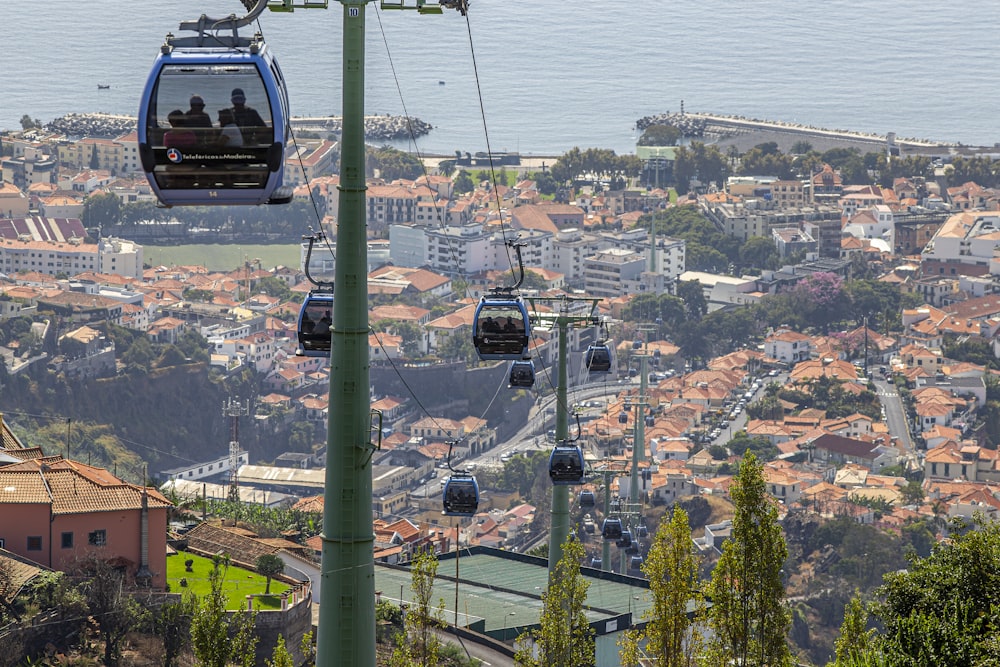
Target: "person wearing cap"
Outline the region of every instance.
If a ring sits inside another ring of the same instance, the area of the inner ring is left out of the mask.
[[[187,112],[188,120],[187,126],[194,128],[213,128],[211,117],[204,111],[205,103],[202,97],[198,95],[192,95],[189,101],[190,107]]]
[[[244,137],[244,145],[251,144],[256,144],[255,135],[258,131],[264,132],[256,128],[265,128],[266,124],[258,112],[252,107],[246,105],[246,97],[242,88],[234,88],[231,93],[232,111],[235,124],[240,127]]]

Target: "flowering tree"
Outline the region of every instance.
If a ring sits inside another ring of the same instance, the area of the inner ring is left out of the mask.
[[[797,283],[792,290],[793,296],[798,305],[806,315],[807,323],[825,332],[831,323],[843,318],[847,311],[848,301],[844,288],[844,280],[839,276],[830,272],[818,272],[805,277]]]

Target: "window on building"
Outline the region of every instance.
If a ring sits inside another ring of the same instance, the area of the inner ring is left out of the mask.
[[[106,531],[102,529],[100,530],[96,530],[88,534],[88,544],[95,546],[104,546],[106,543]]]
[[[61,535],[61,547],[64,549],[69,549],[73,548],[74,536],[74,532],[62,532]]]
[[[27,539],[27,551],[42,551],[42,536],[28,536]]]

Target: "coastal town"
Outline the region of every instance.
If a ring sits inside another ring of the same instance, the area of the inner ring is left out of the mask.
[[[477,303],[491,288],[512,282],[508,238],[516,234],[529,280],[521,292],[540,300],[584,296],[597,300],[601,325],[570,330],[570,375],[580,440],[594,475],[576,491],[649,507],[652,526],[668,507],[695,498],[725,502],[741,457],[749,450],[763,460],[764,479],[782,519],[846,520],[899,536],[908,525],[930,526],[934,542],[950,538],[946,520],[1000,517],[999,395],[1000,348],[1000,189],[972,181],[955,182],[953,160],[969,153],[943,144],[869,137],[851,139],[891,158],[925,156],[927,170],[863,184],[846,183],[840,168],[824,162],[795,177],[735,171],[721,182],[692,180],[684,193],[669,179],[686,147],[637,145],[638,175],[582,173],[549,195],[538,184],[561,158],[511,159],[509,183],[480,177],[480,166],[444,165],[452,156],[427,159],[422,176],[390,179],[371,173],[367,186],[371,407],[380,417],[372,459],[375,560],[388,566],[403,563],[425,548],[441,555],[468,546],[521,554],[545,541],[548,508],[505,485],[485,489],[478,515],[453,523],[440,516],[441,489],[453,463],[502,479],[511,462],[551,450],[555,427],[554,388],[543,370],[558,366],[558,334],[535,325],[529,350],[539,375],[530,391],[507,387],[508,363],[478,360],[470,344]],[[338,195],[337,137],[323,133],[300,141],[285,174],[298,202],[321,199],[330,245],[295,266],[262,266],[258,260],[221,272],[202,266],[150,266],[138,240],[105,235],[86,222],[89,202],[112,196],[122,207],[155,201],[140,164],[135,132],[124,127],[114,136],[80,136],[87,124],[76,123],[72,137],[64,127],[36,128],[0,135],[0,323],[23,322],[23,330],[3,337],[4,382],[60,375],[82,385],[125,376],[134,355],[125,355],[108,323],[165,347],[195,335],[204,343],[205,371],[230,379],[247,373],[259,387],[250,415],[256,430],[287,435],[267,444],[205,443],[198,459],[162,456],[148,472],[158,489],[116,478],[106,470],[39,450],[1,418],[0,485],[20,485],[29,473],[58,488],[89,488],[76,500],[56,493],[51,512],[76,515],[92,540],[103,540],[100,498],[113,485],[135,533],[120,556],[148,571],[156,588],[165,585],[169,500],[201,498],[322,513],[329,375],[328,359],[296,355],[298,307],[315,286],[306,275],[330,274],[335,261]],[[234,551],[288,553],[301,571],[315,569],[322,538],[315,534],[300,544],[206,525],[169,524],[209,555],[222,543]],[[6,508],[0,514],[0,554],[58,569],[69,563]],[[710,268],[704,247],[667,224],[694,218],[738,249],[766,245],[766,261]],[[593,531],[607,516],[599,505],[573,512],[590,568],[642,579],[641,556],[609,564]],[[826,595],[821,576],[836,559],[823,551],[801,554],[787,587],[795,596]],[[714,558],[731,528],[731,516],[714,513],[693,530],[699,552]],[[715,118],[689,122],[688,130],[753,145],[762,130]],[[588,372],[583,351],[609,339],[616,362],[607,377]],[[770,127],[767,140],[785,132],[783,151],[821,135]],[[290,424],[309,424],[307,448],[290,446]],[[500,641],[509,640],[507,611],[486,623]],[[781,298],[790,304],[787,319],[759,323]],[[155,516],[156,536],[139,539],[139,516]],[[0,503],[16,509],[26,500],[10,493]],[[500,385],[509,395],[496,405],[490,399]],[[695,328],[705,320],[726,331]]]

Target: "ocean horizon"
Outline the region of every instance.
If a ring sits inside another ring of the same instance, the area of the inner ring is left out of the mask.
[[[515,151],[527,155],[557,155],[574,147],[610,148],[621,154],[634,152],[637,120],[644,116],[685,110],[796,123],[810,126],[984,146],[1000,141],[991,115],[992,92],[1000,88],[1000,71],[990,66],[1000,54],[996,40],[970,39],[970,27],[1000,24],[1000,4],[959,0],[946,12],[916,3],[831,0],[823,4],[776,0],[747,3],[724,2],[707,12],[703,3],[682,0],[671,6],[593,4],[568,10],[544,3],[511,6],[485,0],[472,0],[467,20],[454,11],[428,16],[367,6],[365,108],[367,114],[411,115],[433,125],[431,132],[415,142],[393,142],[397,146],[445,156],[460,151]],[[23,114],[46,123],[69,113],[103,112],[136,115],[143,84],[165,34],[203,13],[216,17],[243,10],[239,0],[184,0],[127,7],[111,0],[97,0],[85,6],[65,0],[46,2],[44,20],[35,5],[14,2],[7,10],[8,27],[27,47],[11,49],[0,75],[0,129],[19,129]],[[340,115],[342,8],[334,1],[327,10],[298,10],[291,14],[265,12],[258,25],[280,61],[287,80],[293,116]]]

